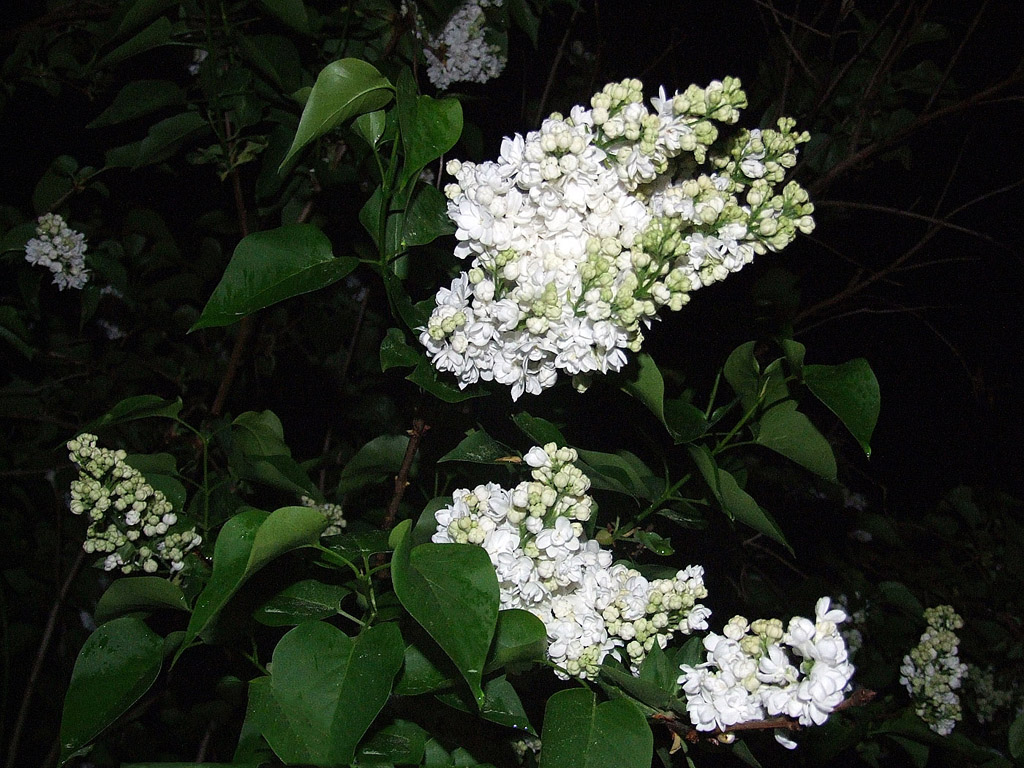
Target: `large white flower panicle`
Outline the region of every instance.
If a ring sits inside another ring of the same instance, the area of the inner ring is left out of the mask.
[[[941,735],[949,735],[963,716],[959,696],[955,691],[960,688],[968,672],[967,666],[958,659],[959,639],[953,630],[962,628],[963,620],[948,604],[925,609],[924,617],[928,625],[919,642],[904,658],[900,670],[900,682],[912,697],[917,715],[928,724],[928,728]]]
[[[87,246],[84,235],[70,228],[59,214],[48,213],[39,217],[36,229],[37,237],[29,240],[25,248],[25,258],[29,263],[46,267],[53,275],[53,283],[61,290],[68,288],[81,289],[88,282],[89,273],[85,266],[84,256]]]
[[[491,6],[500,7],[503,0],[469,0],[456,9],[442,30],[435,36],[429,36],[424,45],[424,54],[427,64],[427,77],[438,90],[446,90],[453,84],[459,82],[483,83],[498,77],[504,69],[507,59],[500,46],[487,40],[488,20],[484,9]]]
[[[591,109],[576,105],[566,117],[555,113],[536,131],[504,139],[498,159],[481,163],[450,161],[447,167],[455,181],[446,187],[449,217],[457,226],[455,255],[470,262],[469,268],[436,294],[436,307],[419,337],[437,369],[454,374],[460,386],[492,380],[510,387],[513,399],[552,387],[561,373],[569,375],[581,390],[594,374],[620,370],[642,345],[643,332],[663,305],[676,311],[689,301],[690,293],[738,271],[757,254],[780,249],[814,226],[806,192],[794,182],[778,188],[807,134],[796,134],[792,119],[780,119],[777,130],[740,131],[729,140],[720,140],[718,126],[735,123],[747,100],[736,79],[728,78],[702,89],[694,86],[669,98],[662,89],[651,110],[643,103],[642,86],[636,79],[608,85],[591,99]]]
[[[704,642],[708,660],[696,666],[683,665],[678,681],[686,697],[687,712],[698,731],[724,731],[736,724],[779,716],[788,716],[802,725],[821,725],[844,698],[854,671],[843,638],[836,626],[847,619],[845,612],[832,606],[828,597],[822,597],[816,604],[814,621],[799,616],[791,619],[786,630],[779,619],[760,619],[750,623],[742,616],[733,617],[724,628],[723,635],[709,633]],[[790,749],[797,745],[778,729],[775,738]]]
[[[185,554],[200,544],[202,539],[195,529],[181,526],[171,504],[161,491],[154,489],[140,472],[126,463],[127,454],[122,450],[113,450],[97,447],[95,435],[84,433],[67,443],[71,459],[79,468],[79,478],[70,484],[70,511],[77,515],[87,514],[89,525],[83,546],[84,552],[104,555],[103,568],[108,571],[119,569],[124,575],[140,570],[150,575],[164,569],[174,575],[183,569]]]
[[[575,450],[550,444],[532,448],[524,457],[533,477],[510,490],[492,483],[455,491],[452,504],[435,512],[438,528],[432,539],[435,543],[468,543],[482,546],[488,553],[499,580],[501,609],[517,608],[530,611],[544,622],[548,636],[548,656],[566,675],[593,679],[605,656],[611,653],[636,669],[656,642],[663,648],[674,634],[706,629],[710,611],[697,601],[707,596],[701,566],[690,566],[669,579],[649,580],[624,564],[613,564],[612,554],[585,536],[582,524],[590,518],[593,506],[589,480],[573,463],[578,459]]]

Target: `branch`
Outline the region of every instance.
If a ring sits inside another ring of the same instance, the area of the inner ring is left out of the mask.
[[[17,752],[22,731],[37,680],[50,645],[58,616],[68,595],[70,588],[82,565],[86,554],[84,550],[80,550],[61,587],[51,609],[40,641],[38,650],[30,673],[9,744],[5,768],[12,768],[16,765]]]
[[[804,728],[796,719],[786,716],[782,716],[761,720],[738,723],[723,729],[716,729],[709,731],[699,731],[673,715],[659,714],[652,718],[663,724],[674,734],[680,736],[690,743],[695,744],[703,740],[718,743],[721,736],[744,731],[769,730],[777,730],[798,731]],[[831,711],[836,712],[853,707],[866,705],[875,698],[876,693],[868,689],[857,689]]]
[[[822,177],[809,186],[812,197],[828,187],[833,180],[851,168],[863,162],[938,119],[960,112],[995,97],[1008,88],[1024,80],[1024,59],[1015,71],[1005,79],[959,102],[945,106],[930,113],[921,115],[915,121],[893,134],[865,147],[834,166]]]
[[[390,530],[394,525],[398,510],[408,482],[408,476],[420,442],[423,436],[431,427],[421,418],[414,418],[412,428],[408,433],[410,437],[399,472],[395,479],[393,495],[389,503],[383,525],[384,530]]]

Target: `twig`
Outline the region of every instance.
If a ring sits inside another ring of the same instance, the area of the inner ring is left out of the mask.
[[[761,720],[738,723],[727,728],[708,731],[698,731],[689,724],[682,721],[672,715],[660,714],[651,718],[663,724],[672,732],[695,744],[702,740],[716,741],[722,735],[736,732],[760,730],[779,730],[798,731],[804,728],[796,719],[784,716]],[[835,707],[833,712],[867,704],[875,698],[876,693],[868,689],[857,689]]]
[[[1024,60],[1011,75],[999,82],[959,102],[937,109],[931,113],[923,114],[912,123],[891,135],[880,139],[876,142],[866,146],[835,165],[829,171],[809,187],[813,197],[828,187],[834,179],[852,168],[938,119],[960,112],[994,97],[1004,90],[1024,80]]]
[[[11,736],[5,768],[12,768],[16,765],[17,752],[22,731],[37,680],[50,645],[58,616],[66,599],[71,586],[85,558],[85,550],[80,550],[61,587],[49,614],[26,686],[17,718]]]
[[[887,213],[928,222],[938,226],[971,235],[995,244],[1003,245],[992,236],[979,231],[953,224],[946,220],[938,217],[915,213],[898,208],[872,204],[849,201],[831,200],[815,201],[815,207],[849,208]]]
[[[211,721],[206,730],[200,743],[194,763],[204,763],[214,728],[214,723]]]
[[[390,530],[394,525],[398,510],[408,482],[408,476],[420,442],[423,436],[430,427],[423,419],[418,417],[413,419],[413,426],[409,433],[409,439],[399,472],[395,479],[393,495],[389,503],[383,525],[384,530]]]
[[[580,12],[580,7],[577,7],[571,16],[551,67],[538,107],[534,124],[540,124],[544,116],[544,109],[559,66],[564,53],[576,19]]]

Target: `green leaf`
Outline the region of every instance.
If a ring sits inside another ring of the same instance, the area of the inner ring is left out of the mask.
[[[577,463],[582,471],[590,478],[592,487],[601,490],[608,490],[628,495],[635,499],[653,500],[654,483],[657,479],[637,457],[630,455],[629,459],[621,455],[577,449],[579,459]],[[629,453],[621,450],[622,455]]]
[[[106,55],[95,65],[95,69],[102,70],[138,54],[156,47],[170,44],[174,29],[172,23],[166,16],[162,16],[136,35]],[[123,21],[122,27],[126,26]]]
[[[271,410],[260,412],[244,412],[232,424],[232,447],[230,462],[232,468],[240,478],[257,482],[294,493],[319,498],[319,492],[305,471],[290,455],[290,450],[284,440],[283,428],[279,419]]]
[[[1019,760],[1024,756],[1024,713],[1020,713],[1016,718],[1009,728],[1008,739],[1008,749],[1011,755],[1014,759]]]
[[[389,80],[370,64],[359,59],[345,58],[327,65],[319,74],[305,104],[293,142],[279,169],[284,167],[306,145],[334,128],[347,119],[382,108],[391,100],[393,88]]]
[[[472,545],[426,543],[412,548],[409,532],[412,522],[406,519],[392,532],[396,545],[391,566],[392,576],[396,595],[404,607],[456,664],[479,704],[483,704],[482,674],[497,622],[499,599],[497,577],[486,551],[480,547]]]
[[[382,342],[380,354],[382,372],[394,367],[406,367],[413,366],[414,370],[405,378],[444,402],[455,403],[487,395],[487,391],[479,387],[472,387],[461,389],[438,379],[438,372],[422,352],[410,346],[405,340],[404,332],[397,328],[390,328]],[[410,303],[408,309],[415,311]],[[416,322],[410,318],[407,322]]]
[[[545,625],[540,619],[528,611],[517,609],[508,609],[499,611],[494,638],[487,661],[486,670],[491,671],[505,666],[511,663],[536,661],[545,659],[548,644]]]
[[[639,529],[635,531],[634,538],[650,551],[660,556],[668,556],[674,554],[674,550],[669,539],[654,532]]]
[[[240,414],[232,423],[232,448],[248,456],[268,456],[283,455],[290,456],[290,451],[284,439],[283,426],[279,418],[273,411],[267,410],[261,412],[249,411]]]
[[[769,448],[799,464],[809,470],[835,483],[837,470],[836,461],[830,444],[805,415],[797,410],[797,404],[793,401],[785,401],[766,411],[758,422],[756,442]]]
[[[416,96],[416,86],[409,69],[404,69],[399,79],[397,98],[398,120],[405,157],[404,161],[402,187],[418,175],[427,164],[441,156],[455,146],[462,132],[463,118],[460,102],[453,98],[436,99],[425,95]]]
[[[513,415],[512,420],[520,429],[538,445],[542,446],[554,441],[558,446],[568,446],[567,441],[558,428],[550,422],[542,418],[534,417],[527,412],[523,411]]]
[[[423,760],[428,732],[411,721],[397,720],[395,722],[375,732],[360,745],[356,758],[356,765],[419,765]]]
[[[515,451],[495,440],[482,430],[474,430],[452,450],[439,459],[438,462],[459,461],[486,464],[491,464],[515,456]]]
[[[61,764],[89,743],[141,698],[157,678],[162,664],[163,639],[136,617],[123,617],[104,624],[89,636],[77,658],[65,699],[60,731]]]
[[[119,402],[107,413],[82,428],[81,432],[92,432],[98,428],[145,418],[166,418],[177,419],[183,405],[180,397],[173,400],[166,400],[155,395],[140,395],[127,398]]]
[[[118,38],[150,21],[179,0],[136,0],[124,14],[113,37]]]
[[[706,651],[703,644],[703,637],[695,636],[690,638],[672,654],[672,665],[677,668],[684,665],[695,667],[706,660]]]
[[[757,402],[759,391],[760,366],[754,356],[755,342],[751,341],[738,346],[729,356],[723,368],[723,374],[729,384],[740,398],[744,408],[748,410]]]
[[[394,692],[401,696],[418,695],[451,687],[459,676],[457,669],[429,637],[425,635],[405,648],[403,667],[395,683]]]
[[[778,542],[792,551],[781,530],[768,513],[760,507],[752,497],[740,488],[734,477],[727,471],[719,468],[708,450],[702,446],[689,446],[689,452],[718,502],[729,517],[734,518]]]
[[[483,686],[484,700],[479,711],[480,718],[512,728],[517,728],[531,734],[536,734],[530,722],[519,697],[513,686],[502,675],[487,681]],[[465,702],[456,692],[437,694],[438,700],[461,711],[475,713],[475,708]]]
[[[270,514],[254,508],[247,508],[226,522],[218,535],[214,551],[213,572],[209,582],[198,598],[184,638],[175,659],[196,640],[210,625],[228,601],[248,578],[277,556],[291,550],[316,544],[327,523],[325,517],[313,507],[283,507]]]
[[[328,584],[311,579],[306,579],[290,585],[276,594],[254,612],[253,619],[267,626],[294,626],[307,621],[325,619],[337,615],[342,600],[351,591],[340,585]]]
[[[655,643],[642,662],[639,671],[639,679],[648,682],[654,683],[664,690],[674,693],[678,688],[679,667],[661,647],[658,643]]]
[[[600,669],[600,679],[605,682],[614,686],[645,705],[657,710],[672,711],[682,714],[686,713],[686,702],[675,695],[676,686],[675,681],[678,677],[678,667],[674,667],[674,677],[665,684],[658,680],[633,676],[616,665],[606,662]]]
[[[878,419],[880,407],[880,394],[877,380],[867,361],[861,357],[839,365],[808,365],[803,368],[803,380],[810,391],[838,417],[857,440],[868,457],[871,453],[870,439]]]
[[[210,129],[207,119],[195,112],[185,112],[159,121],[149,129],[147,136],[138,146],[138,150],[132,162],[133,170],[143,166],[160,162],[174,155],[186,139],[201,132],[208,133]]]
[[[363,446],[357,452],[346,464],[341,474],[337,493],[342,496],[367,485],[383,481],[395,476],[401,467],[409,441],[408,435],[381,435]]]
[[[365,557],[370,557],[375,554],[389,552],[388,532],[376,528],[356,533],[347,533],[329,537],[323,540],[327,548],[353,563],[358,563]]]
[[[217,286],[198,320],[190,330],[231,324],[256,311],[289,298],[326,287],[352,272],[358,264],[358,259],[351,257],[334,257],[330,241],[314,224],[289,224],[276,229],[251,234],[239,242],[220,282]]]
[[[383,134],[386,126],[386,113],[382,110],[375,110],[375,111],[362,114],[353,121],[353,129],[355,133],[365,140],[371,148],[375,147]]]
[[[164,578],[156,576],[137,576],[114,580],[98,601],[94,614],[94,618],[97,624],[103,624],[119,616],[138,611],[150,611],[168,609],[184,611],[189,610],[185,597],[180,587]]]
[[[307,11],[302,0],[261,0],[262,5],[270,12],[286,24],[299,32],[309,33],[309,21]]]
[[[541,735],[543,746],[540,757],[540,768],[650,768],[653,752],[653,735],[643,715],[628,701],[620,699],[597,704],[596,695],[588,689],[574,688],[556,693],[548,700]]]
[[[293,629],[282,638],[274,650],[271,676],[251,681],[249,706],[264,737],[281,760],[288,764],[345,765],[353,761],[357,745],[388,699],[394,677],[402,663],[403,645],[398,626],[393,623],[378,624],[364,631],[354,640],[329,624],[322,622],[308,622]]]
[[[430,243],[439,237],[456,233],[456,229],[452,221],[448,218],[446,198],[438,189],[429,185],[419,185],[405,213],[400,244],[401,250]]]
[[[179,86],[172,82],[164,80],[139,80],[129,82],[118,93],[111,104],[94,120],[85,127],[90,128],[99,128],[138,118],[168,107],[185,105],[185,94]]]
[[[0,306],[0,337],[10,344],[30,361],[37,351],[28,342],[29,332],[17,311],[13,306]]]

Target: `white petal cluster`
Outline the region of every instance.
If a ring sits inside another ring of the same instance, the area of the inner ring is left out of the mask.
[[[959,695],[955,692],[961,685],[968,672],[967,666],[958,659],[959,639],[953,630],[962,628],[963,620],[949,605],[941,605],[925,610],[924,617],[928,625],[919,642],[904,658],[900,670],[900,682],[912,697],[917,715],[928,724],[928,728],[941,735],[949,735],[962,717]]]
[[[550,444],[532,448],[523,459],[532,468],[531,479],[509,490],[492,483],[454,492],[452,505],[434,512],[438,525],[432,540],[437,543],[472,543],[485,548],[498,576],[502,609],[516,608],[530,611],[544,622],[548,636],[548,656],[566,675],[592,679],[608,653],[629,662],[635,670],[656,642],[663,648],[676,631],[683,634],[706,628],[710,611],[697,601],[707,596],[701,566],[691,566],[678,572],[673,579],[649,580],[624,564],[613,564],[611,553],[585,536],[582,524],[593,514],[589,480],[574,464],[577,458],[575,450]]]
[[[591,99],[591,109],[575,106],[567,118],[555,113],[536,131],[504,139],[498,159],[481,163],[450,161],[446,170],[456,179],[446,187],[449,218],[456,224],[456,256],[470,261],[469,269],[436,294],[436,307],[419,337],[437,369],[454,374],[461,388],[483,379],[509,385],[513,399],[552,387],[562,372],[581,390],[594,374],[620,370],[642,345],[643,332],[663,305],[678,311],[692,292],[739,270],[758,253],[777,250],[814,226],[806,192],[793,181],[780,191],[774,187],[795,162],[797,145],[810,137],[793,132],[793,120],[779,120],[779,130],[741,131],[730,140],[719,141],[718,123],[734,123],[747,100],[736,79],[727,78],[704,89],[693,86],[669,99],[662,89],[651,110],[644,104],[641,84],[634,79],[608,85]]]
[[[304,506],[316,509],[322,513],[329,524],[322,533],[320,537],[334,536],[342,533],[342,531],[347,525],[341,505],[327,502],[319,504],[313,499],[304,495],[300,497],[300,503]]]
[[[455,11],[439,34],[428,38],[424,46],[424,54],[427,64],[427,77],[438,90],[447,90],[453,83],[462,82],[483,83],[500,75],[504,69],[507,60],[500,47],[487,41],[488,20],[483,9],[490,6],[500,7],[502,0],[468,0]]]
[[[994,666],[982,667],[975,665],[968,665],[967,682],[969,691],[972,696],[974,708],[979,723],[983,724],[992,722],[1000,711],[1008,709],[1012,706],[1014,699],[1014,689],[1004,689],[997,686]]]
[[[203,541],[193,528],[186,529],[179,525],[171,504],[161,491],[154,489],[140,472],[124,462],[127,456],[123,450],[113,450],[96,447],[97,436],[84,433],[67,443],[71,459],[79,468],[79,478],[71,483],[69,511],[77,515],[87,514],[89,522],[83,551],[104,555],[103,568],[108,571],[119,569],[124,575],[140,570],[150,575],[163,568],[174,575],[184,567],[184,555]]]
[[[837,625],[846,620],[846,613],[831,606],[830,598],[822,597],[816,604],[814,621],[801,617],[792,618],[784,632],[781,619],[760,619],[750,623],[740,615],[728,621],[722,636],[711,632],[704,640],[708,660],[694,667],[683,664],[678,681],[686,697],[688,715],[698,731],[724,731],[737,724],[779,716],[789,717],[803,725],[821,725],[844,697],[854,671]],[[777,740],[791,749],[796,744],[777,730]]]
[[[87,247],[84,235],[70,228],[60,215],[48,213],[39,217],[36,229],[37,237],[29,240],[25,248],[25,258],[29,263],[46,267],[53,273],[53,282],[61,290],[68,288],[82,289],[88,281],[90,272],[85,268],[84,255]]]

